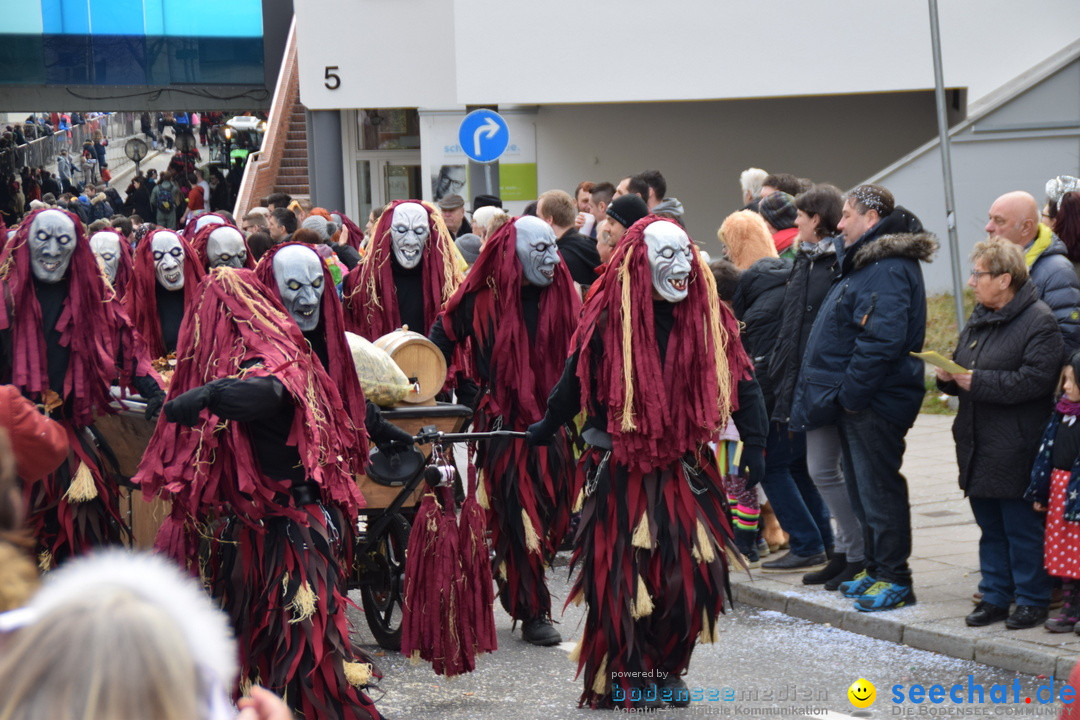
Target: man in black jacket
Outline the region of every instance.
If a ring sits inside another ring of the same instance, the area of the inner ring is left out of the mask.
[[[595,268],[601,264],[595,241],[579,233],[574,227],[577,213],[577,208],[573,198],[563,190],[549,190],[538,198],[537,215],[553,228],[557,239],[557,246],[560,255],[575,283],[586,289],[596,279]]]

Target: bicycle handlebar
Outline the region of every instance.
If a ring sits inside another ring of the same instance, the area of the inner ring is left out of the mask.
[[[466,442],[476,440],[488,440],[498,438],[516,438],[523,439],[527,436],[525,432],[500,430],[484,432],[458,433],[448,433],[436,430],[432,427],[424,427],[414,438],[414,443],[419,444],[435,443],[440,444]]]

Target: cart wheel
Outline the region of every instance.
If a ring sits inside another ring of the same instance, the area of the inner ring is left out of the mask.
[[[375,544],[369,556],[372,571],[368,576],[368,581],[361,584],[360,589],[363,609],[369,626],[380,647],[390,650],[399,650],[401,646],[402,610],[407,546],[411,528],[409,523],[402,515],[394,513],[383,534]]]

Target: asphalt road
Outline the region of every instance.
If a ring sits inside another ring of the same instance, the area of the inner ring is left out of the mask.
[[[690,687],[734,700],[701,700],[687,709],[663,711],[666,717],[835,717],[839,716],[884,717],[1000,716],[1055,717],[1060,706],[1038,704],[1035,692],[1049,681],[866,637],[770,611],[739,606],[720,619],[717,644],[697,646],[686,681]],[[353,612],[354,639],[373,653],[385,674],[380,689],[371,690],[379,708],[391,720],[516,718],[583,719],[601,712],[577,709],[581,685],[574,677],[576,667],[566,656],[581,634],[582,608],[570,606],[557,624],[565,642],[561,647],[539,648],[520,641],[520,630],[512,633],[510,619],[497,606],[498,652],[478,658],[476,672],[450,679],[435,675],[427,663],[415,665],[398,653],[382,652],[374,642],[361,612]],[[912,684],[952,686],[962,684],[965,703],[893,703],[893,685],[901,684],[907,694]],[[994,684],[1007,686],[1007,704],[966,705],[969,678],[983,686],[987,702]],[[877,700],[869,709],[856,709],[848,699],[848,686],[862,677],[877,686]],[[560,609],[570,584],[563,554],[549,573],[549,585]]]

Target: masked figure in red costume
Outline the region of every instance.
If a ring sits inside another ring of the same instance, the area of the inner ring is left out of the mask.
[[[241,647],[242,683],[257,682],[280,694],[300,717],[366,720],[380,715],[362,688],[369,681],[370,666],[357,662],[350,646],[343,579],[351,557],[352,530],[363,501],[354,477],[362,471],[367,455],[367,432],[349,418],[350,404],[321,363],[303,333],[274,293],[246,269],[216,268],[203,281],[180,331],[177,367],[164,413],[169,422],[160,422],[135,479],[149,496],[165,490],[173,498],[173,510],[158,536],[157,547],[184,565],[198,557],[196,527],[214,538],[205,569],[211,589],[231,617]],[[294,273],[285,280],[310,285],[313,278]]]
[[[649,216],[635,223],[615,250],[599,289],[586,306],[561,379],[551,394],[545,419],[529,428],[529,444],[544,445],[585,406],[585,499],[572,562],[580,569],[569,602],[586,602],[586,621],[581,643],[574,653],[585,682],[581,702],[592,707],[689,704],[683,676],[696,640],[714,642],[716,617],[723,609],[727,578],[725,546],[731,542],[724,489],[709,445],[732,415],[747,445],[759,437],[763,444],[767,426],[762,395],[751,375],[752,367],[739,342],[737,322],[717,299],[713,277],[683,229],[670,220]],[[747,461],[758,478],[765,471],[761,453]]]
[[[344,287],[347,329],[372,341],[405,325],[414,332],[426,335],[444,304],[462,281],[452,252],[453,241],[438,212],[416,201],[397,201],[384,211],[370,239],[364,260],[349,274]]]
[[[145,342],[153,358],[163,357],[176,350],[179,329],[187,308],[193,302],[199,281],[204,273],[190,245],[172,230],[159,229],[152,232],[140,241],[135,256],[135,277],[126,299],[128,313]]]
[[[449,361],[458,346],[471,341],[470,360],[481,388],[474,418],[475,430],[522,430],[542,417],[546,395],[558,379],[578,317],[580,299],[568,272],[560,262],[552,228],[536,217],[522,217],[504,226],[488,240],[468,275],[432,328],[430,336]],[[477,465],[481,474],[481,505],[487,508],[494,556],[493,565],[502,603],[515,620],[522,621],[523,639],[538,645],[554,645],[562,640],[550,621],[550,597],[543,572],[566,533],[574,494],[574,463],[568,431],[558,427],[548,448],[529,448],[517,440],[493,441],[478,448]]]
[[[111,230],[102,230],[91,236],[90,241],[91,248],[99,263],[106,278],[114,291],[116,298],[122,302],[130,285],[133,274],[133,255],[130,247],[125,238],[115,231]]]
[[[64,425],[72,452],[60,468],[36,482],[24,482],[29,524],[37,540],[40,565],[46,570],[70,556],[100,545],[122,542],[128,532],[120,514],[117,481],[101,442],[89,427],[97,416],[111,411],[110,386],[114,383],[137,392],[147,400],[147,418],[155,417],[165,397],[144,346],[106,284],[79,219],[64,210],[46,209],[30,214],[0,256],[0,383],[13,385]]]
[[[234,226],[226,224],[211,224],[198,231],[191,243],[192,248],[199,259],[201,267],[205,272],[220,266],[255,269],[255,261],[249,249],[244,235]]]

